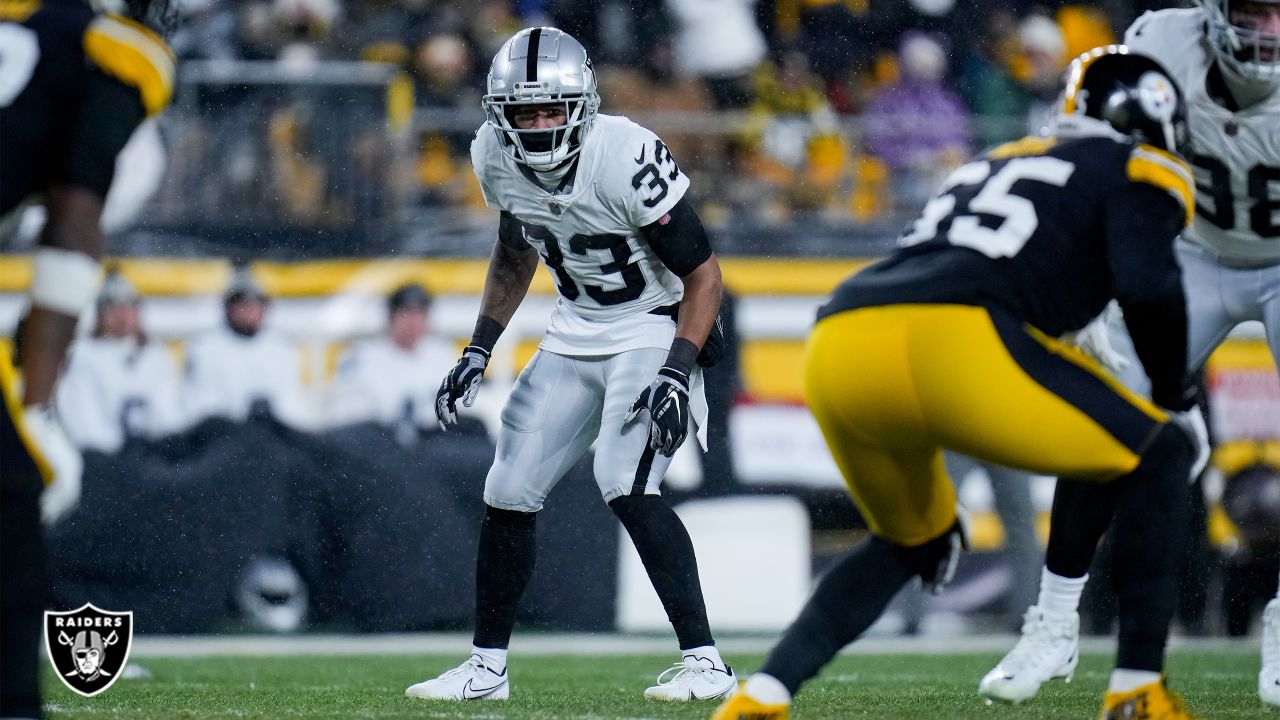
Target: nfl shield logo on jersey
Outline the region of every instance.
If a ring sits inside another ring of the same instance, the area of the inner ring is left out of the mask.
[[[76,610],[67,612],[45,611],[46,649],[56,673],[66,686],[76,693],[88,697],[104,692],[118,679],[127,662],[131,646],[134,613],[105,611],[88,603]]]

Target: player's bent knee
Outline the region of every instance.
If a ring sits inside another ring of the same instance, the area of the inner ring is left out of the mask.
[[[921,578],[925,588],[936,594],[953,579],[960,553],[968,547],[968,529],[962,518],[958,516],[953,525],[940,535],[922,544],[913,546],[902,546],[879,538],[875,539],[892,547],[894,554],[900,562]]]
[[[1195,444],[1185,431],[1172,423],[1166,423],[1158,431],[1142,455],[1138,466],[1130,475],[1117,479],[1121,481],[1141,482],[1153,486],[1154,490],[1149,496],[1149,502],[1157,503],[1183,496],[1182,490],[1190,483],[1190,472],[1196,456]]]
[[[484,521],[495,525],[517,529],[529,528],[536,523],[536,511],[520,511],[495,507],[486,502],[485,515]]]
[[[1186,432],[1173,423],[1165,423],[1156,434],[1142,455],[1136,473],[1167,475],[1187,481],[1196,454],[1195,443]]]
[[[492,466],[486,479],[482,497],[487,506],[511,511],[531,513],[541,511],[547,495],[540,485],[529,481],[527,472],[522,476],[512,464],[499,461]]]

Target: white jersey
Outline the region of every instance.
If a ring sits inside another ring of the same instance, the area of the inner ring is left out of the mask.
[[[552,193],[531,180],[502,150],[495,132],[486,124],[479,129],[471,148],[473,166],[488,206],[509,213],[520,221],[524,239],[539,252],[561,295],[541,345],[544,350],[569,356],[606,355],[641,348],[669,348],[676,328],[670,317],[649,313],[653,309],[678,303],[684,294],[682,281],[666,267],[638,230],[661,219],[684,195],[690,182],[656,134],[620,116],[599,115],[585,136],[571,188],[561,194]]]
[[[224,326],[193,339],[187,346],[186,400],[188,417],[193,424],[210,417],[222,417],[237,422],[246,420],[255,401],[266,400],[275,418],[297,429],[308,429],[313,423],[314,408],[302,382],[303,361],[300,348],[290,340],[274,331],[265,329],[250,338],[239,335]]]
[[[140,343],[135,339],[83,338],[77,340],[70,349],[67,367],[57,386],[56,403],[61,420],[70,438],[80,448],[112,453],[121,449],[127,436],[160,437],[183,429],[180,401],[180,376],[177,362],[164,346],[154,342]]]
[[[1268,99],[1236,113],[1214,102],[1206,87],[1206,76],[1215,56],[1205,34],[1206,19],[1201,8],[1164,10],[1144,13],[1126,32],[1125,43],[1133,50],[1153,57],[1171,73],[1186,95],[1193,152],[1189,159],[1197,180],[1197,213],[1185,237],[1230,264],[1261,265],[1280,263],[1280,92],[1273,93]]]
[[[339,360],[337,373],[332,390],[329,419],[334,425],[371,421],[387,425],[407,420],[427,430],[436,428],[434,401],[440,378],[448,374],[457,361],[458,350],[451,342],[436,336],[424,336],[412,350],[405,350],[385,336],[359,343],[348,350]]]

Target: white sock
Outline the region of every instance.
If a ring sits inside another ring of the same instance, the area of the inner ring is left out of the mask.
[[[1107,691],[1123,693],[1160,681],[1162,675],[1158,672],[1116,668],[1111,673]]]
[[[1060,615],[1074,613],[1078,608],[1082,592],[1088,579],[1088,575],[1078,578],[1069,578],[1054,574],[1047,567],[1042,569],[1042,575],[1037,606],[1048,612]]]
[[[763,704],[770,705],[789,705],[791,698],[791,694],[781,682],[772,676],[764,673],[755,673],[748,678],[743,687],[743,691],[750,697]]]
[[[703,658],[712,662],[714,668],[724,670],[726,666],[715,646],[709,645],[685,649],[681,649],[682,660],[686,657]]]
[[[481,648],[473,645],[472,654],[479,656],[485,665],[496,674],[502,674],[506,668],[508,649],[504,648]]]

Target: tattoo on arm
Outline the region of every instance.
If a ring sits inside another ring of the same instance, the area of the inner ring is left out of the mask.
[[[506,326],[525,296],[538,264],[538,254],[532,248],[517,249],[499,241],[495,243],[486,279],[480,313]]]

